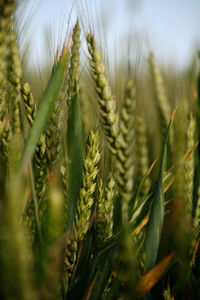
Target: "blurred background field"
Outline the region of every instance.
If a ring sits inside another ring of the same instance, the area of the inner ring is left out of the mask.
[[[199,46],[199,39],[200,31],[198,19],[200,8],[200,4],[198,0],[186,1],[181,0],[162,2],[158,0],[147,1],[143,0],[138,1],[134,0],[117,1],[111,0],[107,1],[101,0],[96,1],[84,0],[74,1],[66,0],[51,1],[53,0],[33,1],[22,1],[17,12],[17,21],[19,30],[20,44],[21,52],[26,51],[28,58],[28,66],[37,72],[52,60],[52,57],[57,48],[58,44],[62,44],[66,37],[66,33],[71,31],[78,15],[84,28],[81,37],[84,44],[84,35],[92,28],[96,33],[96,38],[103,50],[112,71],[118,65],[122,64],[127,66],[128,59],[134,63],[134,69],[145,64],[149,51],[153,51],[159,64],[163,67],[174,69],[174,71],[180,72],[189,67],[194,57]]]
[[[19,9],[19,28],[24,27],[25,35],[21,38],[30,45],[31,58],[36,64],[43,63],[46,57],[44,49],[45,47],[45,30],[51,31],[52,42],[54,46],[64,38],[71,14],[71,22],[70,27],[75,21],[78,14],[85,16],[84,21],[84,25],[87,32],[89,29],[88,25],[92,26],[96,31],[97,39],[102,42],[110,40],[109,46],[113,44],[121,46],[112,53],[113,48],[108,47],[108,55],[125,54],[121,51],[128,51],[125,40],[129,38],[128,46],[134,46],[131,52],[138,50],[148,50],[153,49],[160,62],[169,63],[174,66],[182,68],[186,66],[190,62],[191,56],[195,54],[196,49],[199,44],[199,38],[200,32],[198,18],[200,7],[199,0],[186,1],[188,0],[179,0],[163,2],[156,0],[149,1],[141,0],[138,1],[134,0],[117,1],[111,0],[107,1],[103,0],[98,1],[82,0],[77,1],[65,0],[51,1],[53,0],[33,1],[22,1],[21,9]],[[25,20],[27,21],[25,26]]]
[[[154,54],[156,62],[160,69],[163,77],[168,99],[173,110],[181,101],[183,109],[186,105],[193,106],[197,71],[197,53],[200,43],[199,37],[200,33],[199,19],[200,3],[196,0],[189,1],[181,0],[162,2],[157,0],[149,1],[142,0],[138,1],[134,0],[116,1],[112,0],[106,1],[102,0],[92,1],[88,0],[70,1],[61,0],[57,1],[28,1],[21,1],[16,16],[16,21],[19,34],[19,42],[27,79],[30,84],[35,97],[39,100],[50,74],[53,61],[57,48],[61,46],[71,32],[78,16],[82,28],[81,39],[82,44],[81,53],[81,70],[80,77],[83,83],[87,85],[90,80],[88,73],[87,57],[88,58],[85,35],[92,30],[101,49],[106,63],[106,71],[110,79],[114,92],[119,102],[123,95],[123,89],[129,75],[134,79],[137,89],[137,109],[141,112],[148,112],[144,117],[152,123],[149,127],[149,134],[153,134],[158,124],[154,110],[155,101],[152,102],[153,94],[151,90],[151,80],[149,70],[148,56],[151,50]],[[91,115],[87,118],[92,119],[92,111],[96,109],[92,99],[84,102],[90,102]]]

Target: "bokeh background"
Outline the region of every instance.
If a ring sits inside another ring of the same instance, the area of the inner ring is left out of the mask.
[[[97,119],[97,109],[96,96],[90,74],[88,63],[88,54],[86,42],[86,36],[91,30],[102,50],[106,66],[106,70],[113,92],[119,104],[123,101],[124,86],[130,76],[134,81],[137,93],[137,110],[139,114],[143,114],[147,124],[149,141],[154,140],[151,144],[150,161],[155,159],[154,153],[159,153],[160,142],[154,138],[156,134],[159,135],[159,122],[157,114],[155,114],[156,108],[150,70],[148,61],[149,53],[152,51],[163,78],[163,83],[172,112],[175,107],[181,104],[180,115],[182,119],[182,129],[185,130],[185,121],[184,116],[188,110],[194,110],[194,95],[198,70],[197,52],[200,47],[200,25],[199,21],[200,9],[200,0],[171,0],[165,1],[153,0],[20,0],[16,14],[16,21],[22,60],[25,72],[26,79],[30,85],[35,99],[39,102],[51,72],[54,58],[57,48],[61,49],[69,37],[78,17],[81,29],[81,66],[80,70],[81,86],[84,92],[81,97],[83,116],[85,116],[85,136],[93,128]]]
[[[83,24],[87,33],[90,27],[94,28],[98,39],[100,40],[102,44],[106,42],[109,61],[113,60],[113,56],[122,56],[127,54],[127,39],[132,50],[141,49],[145,51],[152,49],[160,62],[173,65],[178,68],[183,68],[189,64],[192,56],[200,44],[200,26],[199,22],[200,6],[200,0],[170,0],[166,1],[154,0],[55,0],[22,0],[18,9],[17,18],[21,35],[21,39],[23,39],[22,48],[29,46],[29,61],[30,65],[42,65],[47,58],[46,45],[48,33],[51,37],[51,48],[56,48],[57,44],[62,43],[67,33],[71,29],[78,15]]]

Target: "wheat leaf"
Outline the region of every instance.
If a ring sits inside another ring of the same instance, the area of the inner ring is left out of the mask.
[[[159,246],[162,230],[164,218],[164,205],[165,200],[164,199],[163,186],[162,177],[163,171],[166,165],[166,160],[167,142],[171,125],[173,121],[176,109],[174,110],[167,129],[165,135],[162,151],[159,173],[155,188],[152,194],[151,198],[152,202],[152,206],[149,221],[147,225],[147,228],[145,242],[145,249],[146,253],[145,270],[146,272],[150,270],[156,263]]]
[[[53,72],[51,76],[43,96],[40,102],[34,124],[31,129],[27,140],[22,158],[20,164],[20,171],[23,171],[24,168],[33,155],[35,148],[39,140],[41,135],[44,131],[51,116],[54,110],[55,104],[61,88],[68,61],[68,51],[64,51]]]
[[[69,108],[69,115],[67,135],[67,140],[68,162],[68,197],[67,201],[68,209],[68,223],[67,225],[69,229],[72,225],[72,223],[77,202],[79,195],[82,182],[82,171],[83,161],[82,138],[82,125],[80,107],[79,98],[79,94],[75,86],[76,93],[72,99],[71,104]]]

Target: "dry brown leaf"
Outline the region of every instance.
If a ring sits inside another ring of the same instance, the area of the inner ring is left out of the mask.
[[[173,257],[175,253],[173,252],[170,254],[162,260],[154,267],[144,275],[142,277],[139,282],[138,287],[138,291],[139,297],[143,297],[147,292],[151,290],[151,289],[158,281],[164,272],[166,268],[169,264]]]

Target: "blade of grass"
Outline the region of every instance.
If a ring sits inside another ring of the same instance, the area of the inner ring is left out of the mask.
[[[96,288],[97,278],[101,278],[100,273],[104,274],[105,278],[102,278],[101,285],[100,289],[105,284],[105,280],[111,267],[110,262],[113,267],[113,260],[116,256],[115,255],[119,245],[119,234],[112,237],[102,245],[102,249],[96,255],[92,256],[92,233],[93,232],[89,231],[83,243],[79,259],[78,260],[77,265],[75,269],[75,274],[73,274],[72,280],[70,284],[70,288],[66,296],[66,300],[71,299],[69,300],[83,299],[84,296],[89,297],[95,285],[95,290]],[[107,261],[108,261],[107,267],[104,270],[104,267]],[[95,296],[96,298],[96,294],[94,290]]]
[[[139,282],[138,287],[138,289],[139,297],[143,297],[147,292],[151,290],[151,289],[158,281],[165,271],[167,267],[171,261],[174,255],[174,252],[173,252],[166,257],[154,267],[144,275],[142,277]]]
[[[64,74],[65,74],[68,62],[68,49],[66,48],[63,53],[54,70],[45,91],[39,106],[38,109],[36,118],[32,128],[31,128],[25,147],[23,155],[21,159],[19,170],[22,172],[34,153],[34,150],[39,140],[41,135],[45,129],[49,119],[53,113],[57,97],[58,97],[63,82]]]
[[[157,257],[162,230],[164,218],[164,199],[163,186],[162,177],[163,171],[166,165],[166,156],[167,142],[171,125],[173,121],[176,109],[174,110],[167,129],[165,135],[162,152],[159,173],[155,189],[152,195],[152,206],[149,221],[147,225],[147,229],[146,233],[145,244],[146,259],[145,264],[145,272],[149,271],[155,265]]]
[[[82,125],[80,108],[79,97],[79,93],[77,88],[75,85],[75,94],[72,99],[71,104],[69,108],[69,115],[67,135],[67,140],[68,162],[68,193],[67,191],[68,197],[67,203],[68,209],[68,216],[67,220],[68,220],[67,228],[71,228],[72,224],[77,202],[79,195],[82,182],[82,169],[83,165],[82,134]]]
[[[131,218],[132,217],[134,212],[135,212],[135,204],[137,197],[139,193],[142,189],[151,172],[155,165],[158,159],[157,157],[153,162],[148,171],[147,171],[145,175],[142,179],[136,191],[129,204],[129,218]]]
[[[37,234],[40,244],[42,244],[42,240],[41,229],[39,216],[38,207],[38,203],[35,190],[34,176],[32,166],[32,164],[29,164],[30,176],[30,182],[33,198],[34,209],[35,219],[36,224]]]
[[[104,263],[103,262],[99,268],[99,271],[97,275],[96,280],[92,289],[90,292],[90,295],[88,299],[92,300],[96,300],[100,299],[107,285],[112,272],[112,270],[114,266],[114,261],[112,253],[107,257],[107,259]]]

